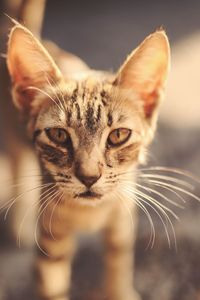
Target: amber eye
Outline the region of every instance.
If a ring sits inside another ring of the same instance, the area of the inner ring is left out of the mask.
[[[51,140],[56,143],[61,145],[67,143],[70,139],[70,137],[66,130],[59,128],[48,128],[44,131],[46,131],[46,133],[50,140]]]
[[[123,128],[119,128],[114,130],[109,134],[108,139],[108,145],[113,147],[122,145],[124,143],[128,140],[131,134],[131,130],[129,129]]]

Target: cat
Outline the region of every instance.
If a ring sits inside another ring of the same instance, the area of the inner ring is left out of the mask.
[[[0,207],[7,209],[14,198],[18,199],[20,194],[20,201],[15,201],[9,210],[8,219],[6,223],[3,220],[0,225],[2,232],[7,232],[6,235],[15,243],[20,233],[20,244],[24,246],[29,246],[33,244],[34,240],[32,233],[36,217],[36,206],[32,208],[32,214],[30,214],[27,222],[22,231],[19,232],[21,222],[26,212],[29,207],[30,203],[34,203],[39,196],[39,191],[31,189],[39,182],[38,177],[30,176],[33,172],[39,174],[39,167],[37,159],[31,148],[31,146],[25,135],[25,131],[19,122],[17,113],[13,107],[8,87],[9,83],[9,78],[6,65],[5,55],[1,57],[1,54],[6,52],[4,45],[6,45],[7,35],[10,28],[10,19],[1,13],[0,20],[0,34],[1,40],[0,51],[0,84],[1,82],[0,95],[1,106],[0,115],[0,135],[1,139],[0,152],[0,181],[1,185],[0,192]],[[23,20],[35,35],[39,37],[41,30],[45,5],[45,0],[19,0],[17,1],[2,1],[2,11],[12,16],[19,21]],[[27,203],[27,191],[32,190],[28,193],[29,203]]]
[[[43,179],[40,200],[38,249],[36,261],[37,288],[40,299],[63,300],[70,299],[69,295],[71,271],[71,264],[76,246],[76,234],[80,232],[95,232],[102,231],[105,244],[105,298],[111,300],[137,300],[141,298],[133,287],[133,252],[137,226],[137,199],[134,194],[138,165],[144,163],[147,148],[153,138],[156,127],[159,105],[163,97],[170,63],[170,48],[166,33],[162,30],[158,30],[147,37],[129,56],[116,74],[92,70],[77,57],[58,51],[50,51],[59,55],[53,58],[38,39],[25,27],[15,22],[9,36],[7,55],[7,64],[12,83],[12,93],[13,101],[20,113],[26,117],[28,135],[32,141],[40,162]]]

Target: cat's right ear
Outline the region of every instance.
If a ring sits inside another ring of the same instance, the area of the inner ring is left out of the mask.
[[[155,124],[157,117],[158,109],[165,87],[168,73],[170,65],[170,48],[168,38],[164,30],[158,30],[152,34],[147,37],[130,55],[120,69],[113,84],[119,88],[135,93],[141,101],[143,108],[144,114],[144,118],[150,125]]]
[[[35,105],[34,101],[40,89],[42,89],[50,82],[57,83],[62,77],[61,73],[51,57],[46,50],[42,45],[33,35],[28,29],[19,24],[18,24],[13,27],[10,34],[8,43],[7,62],[8,68],[11,78],[13,86],[13,97],[14,102],[18,109],[24,112],[31,113],[32,109]]]

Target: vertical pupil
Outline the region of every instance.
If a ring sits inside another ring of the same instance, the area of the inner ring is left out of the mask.
[[[62,131],[60,130],[58,130],[58,138],[61,139],[62,137]]]
[[[117,129],[117,138],[120,138],[120,131],[121,130]]]

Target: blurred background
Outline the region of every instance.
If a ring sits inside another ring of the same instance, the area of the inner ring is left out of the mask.
[[[82,1],[52,0],[47,0],[42,31],[42,38],[53,41],[60,47],[79,56],[87,62],[92,68],[116,71],[127,55],[149,34],[161,26],[165,28],[169,37],[172,49],[172,65],[168,83],[166,97],[161,109],[160,117],[156,137],[149,153],[149,166],[161,166],[177,168],[188,171],[200,179],[200,20],[199,16],[200,8],[200,1],[196,0],[170,0],[139,1],[133,0],[122,1],[114,0],[101,1],[89,0]],[[164,181],[176,187],[174,191],[178,192],[179,196],[165,188],[158,190],[178,203],[183,204],[180,196],[184,198],[184,209],[172,208],[180,218],[179,222],[173,219],[177,242],[177,252],[174,245],[173,234],[169,226],[171,249],[169,247],[163,225],[158,216],[152,212],[156,233],[156,239],[153,249],[147,248],[150,232],[147,220],[143,213],[140,213],[139,227],[136,251],[136,287],[141,294],[143,300],[200,300],[200,202],[190,195],[186,187],[186,192],[180,192],[181,185],[176,182]],[[6,74],[4,53],[5,53],[8,30],[12,25],[4,13],[16,17],[20,0],[0,1],[0,48],[2,55],[0,59],[0,200],[1,207],[18,192],[13,186],[19,174],[29,174],[26,178],[26,189],[32,185],[31,174],[32,170],[37,173],[37,163],[28,143],[24,137],[24,132],[14,108],[10,104],[10,84]],[[5,210],[1,213],[0,244],[0,300],[35,300],[34,294],[32,268],[34,252],[29,229],[35,221],[30,218],[26,220],[22,237],[22,245],[20,249],[16,246],[15,239],[19,226],[18,220],[15,220],[15,212],[11,210],[6,221],[4,220]],[[101,287],[102,273],[102,249],[97,240],[82,243],[81,250],[77,255],[74,264],[72,295],[72,300],[106,300],[99,291]],[[186,180],[194,186],[193,194],[200,196],[199,181],[193,178],[178,174],[173,171],[156,171],[161,175],[168,175]],[[37,192],[30,195],[22,201],[23,205],[21,212],[21,219],[29,206],[30,197],[37,198]],[[35,22],[39,13],[36,9]],[[158,197],[159,202],[163,200]],[[44,1],[34,1],[40,3]]]

